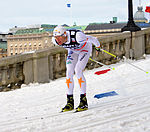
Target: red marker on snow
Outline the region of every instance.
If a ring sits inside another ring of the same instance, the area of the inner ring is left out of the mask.
[[[104,70],[95,72],[95,74],[97,74],[98,75],[108,73],[106,72],[110,71],[110,69],[106,69],[108,70]]]

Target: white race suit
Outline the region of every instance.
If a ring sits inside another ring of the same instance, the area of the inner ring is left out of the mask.
[[[74,86],[74,82],[73,77],[75,72],[76,77],[77,77],[80,88],[80,94],[86,94],[86,80],[83,74],[83,71],[85,68],[89,58],[92,51],[92,45],[93,43],[96,47],[100,47],[100,43],[99,42],[96,38],[92,36],[86,35],[82,32],[78,30],[68,30],[66,31],[67,37],[67,42],[62,45],[62,47],[66,48],[68,50],[68,54],[66,62],[66,69],[67,67],[66,73],[66,77],[67,91],[67,95],[73,95]],[[54,37],[53,36],[52,41],[53,43],[57,45],[58,45]],[[71,36],[74,35],[73,37]]]

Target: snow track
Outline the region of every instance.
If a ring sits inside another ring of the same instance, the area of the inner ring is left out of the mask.
[[[87,80],[87,97],[89,106],[89,110],[82,112],[77,113],[73,113],[73,111],[63,113],[59,113],[60,109],[65,105],[66,101],[66,94],[65,96],[66,89],[65,78],[58,79],[49,83],[45,84],[33,84],[22,86],[21,89],[5,93],[0,93],[0,132],[81,132],[146,132],[150,132],[150,74],[145,75],[144,73],[131,67],[127,65],[122,62],[122,64],[117,64],[113,65],[116,70],[100,76],[96,76],[94,73],[102,68],[85,71],[85,75]],[[115,91],[120,95],[99,99],[93,98],[95,94],[107,92]],[[150,63],[150,56],[148,56],[146,60],[133,61],[134,65],[138,64],[148,71],[150,71],[149,67]],[[74,79],[75,83],[74,96],[75,104],[75,108],[79,102],[79,90],[77,87],[78,81]]]
[[[97,118],[92,121],[90,120],[89,122],[85,121],[83,122],[85,123],[76,124],[75,126],[71,126],[70,129],[69,128],[65,128],[64,130],[68,130],[68,131],[71,130],[79,131],[84,130],[90,128],[89,130],[92,129],[93,131],[94,127],[95,127],[106,124],[111,123],[118,121],[120,121],[124,119],[127,119],[131,117],[135,117],[138,116],[143,113],[147,113],[147,117],[148,116],[150,115],[150,105],[142,105],[144,106],[137,107],[133,109],[129,108],[118,113],[114,112],[111,113],[111,115],[107,116],[103,119],[100,118],[102,117],[98,118]],[[95,111],[98,113],[100,110]],[[150,119],[147,120],[150,121]]]
[[[42,114],[38,116],[33,116],[26,118],[15,119],[17,120],[15,121],[5,121],[0,123],[0,130],[13,132],[14,131],[23,131],[27,130],[29,131],[33,129],[35,124],[35,122],[41,126],[39,129],[41,129],[42,125],[43,123],[48,122],[45,124],[50,124],[41,130],[45,129],[45,132],[49,130],[53,132],[54,131],[81,131],[86,129],[90,130],[94,130],[96,128],[95,127],[114,122],[119,121],[126,119],[130,117],[135,117],[143,113],[145,113],[150,116],[150,94],[144,93],[142,93],[144,94],[127,97],[118,98],[118,97],[111,101],[102,103],[103,102],[101,102],[96,105],[90,106],[88,111],[86,111],[78,113],[69,112],[61,113],[49,113],[49,115],[45,114]],[[59,121],[60,123],[61,124],[57,125]],[[141,100],[142,97],[142,102]],[[73,123],[76,122],[75,124]],[[67,123],[68,125],[65,124]],[[28,127],[31,126],[33,127]]]
[[[150,95],[145,96],[145,94],[143,95],[132,97],[125,99],[121,99],[120,101],[116,101],[116,100],[109,103],[103,104],[101,105],[103,106],[95,107],[88,112],[87,110],[85,113],[82,114],[81,112],[80,119],[82,120],[76,122],[75,125],[72,123],[73,124],[68,126],[70,127],[55,129],[58,131],[62,130],[67,131],[86,131],[84,130],[92,131],[96,129],[94,128],[98,126],[100,127],[102,125],[111,123],[112,125],[113,121],[115,124],[118,120],[119,121],[133,117],[136,117],[140,115],[141,114],[146,113],[148,117],[150,117]],[[144,101],[140,102],[136,104],[135,102],[139,102],[137,101],[142,99],[139,98],[145,98]],[[132,103],[128,103],[128,100],[132,100]],[[150,121],[150,118],[148,118],[147,122],[148,121]],[[108,112],[107,113],[107,114],[104,113]],[[73,122],[75,121],[71,121]],[[148,101],[145,101],[146,100]]]

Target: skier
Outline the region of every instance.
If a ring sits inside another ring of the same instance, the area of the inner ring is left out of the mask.
[[[62,107],[62,112],[74,110],[74,100],[73,96],[74,82],[73,77],[75,72],[76,77],[77,77],[80,88],[80,103],[78,107],[77,106],[76,111],[81,111],[86,110],[88,109],[88,105],[86,95],[86,80],[83,74],[83,71],[85,68],[89,58],[92,51],[92,43],[94,44],[97,50],[100,50],[100,44],[98,40],[94,37],[87,35],[85,35],[82,31],[74,29],[66,30],[63,26],[59,25],[58,26],[54,28],[52,40],[53,43],[61,47],[63,47],[67,49],[68,50],[68,54],[66,62],[66,69],[67,67],[66,74],[67,93],[67,103],[63,109]]]

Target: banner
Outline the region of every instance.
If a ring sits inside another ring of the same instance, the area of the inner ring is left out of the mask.
[[[146,17],[149,21],[150,19],[150,6],[146,6],[145,13],[145,19]]]
[[[145,12],[150,13],[150,6],[146,6]]]

